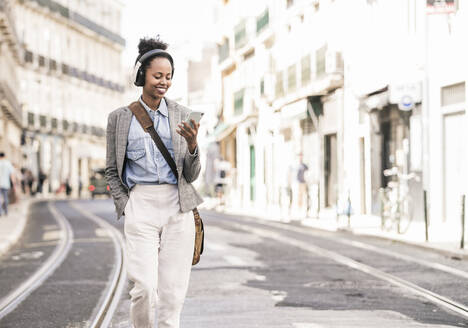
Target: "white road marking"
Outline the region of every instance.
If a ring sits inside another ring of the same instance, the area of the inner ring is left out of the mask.
[[[226,250],[226,246],[221,244],[214,243],[210,241],[205,240],[205,247],[213,251],[222,251]]]
[[[230,264],[236,266],[246,266],[246,262],[244,261],[240,258],[236,256],[230,255],[226,255],[222,257]]]
[[[47,231],[43,234],[42,239],[44,241],[48,241],[62,239],[63,231],[57,230],[50,230],[52,231]]]
[[[283,291],[274,290],[270,292],[271,294],[272,299],[277,302],[280,302],[284,300],[287,296],[287,292]]]
[[[13,261],[14,260],[17,261],[23,259],[37,259],[43,256],[45,254],[41,251],[37,251],[33,252],[22,253],[19,255],[15,255],[11,257]]]
[[[256,275],[255,278],[256,280],[261,281],[265,281],[266,279],[266,277],[262,275]]]
[[[109,231],[103,228],[99,228],[95,229],[95,235],[98,237],[105,237],[109,236]]]

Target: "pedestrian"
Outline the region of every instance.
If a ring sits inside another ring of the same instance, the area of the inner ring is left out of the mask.
[[[296,178],[298,186],[298,209],[302,211],[303,210],[304,202],[306,206],[306,213],[308,212],[309,206],[308,207],[309,199],[309,193],[307,183],[305,177],[306,171],[308,171],[308,167],[303,161],[303,153],[299,154],[299,165],[298,163]]]
[[[10,161],[6,157],[4,152],[0,152],[0,202],[1,200],[0,207],[0,216],[4,214],[8,216],[9,194],[10,190],[14,184],[14,178],[13,174],[14,172],[14,168]]]
[[[30,196],[34,196],[36,192],[34,190],[33,186],[35,179],[35,178],[31,170],[29,169],[27,169],[26,172],[26,184],[28,188]]]
[[[145,132],[128,106],[113,111],[108,117],[107,134],[106,178],[114,201],[118,218],[125,216],[124,229],[126,244],[128,277],[134,284],[130,292],[131,301],[130,310],[131,320],[135,328],[154,327],[156,309],[158,328],[175,328],[179,326],[181,312],[188,287],[194,249],[195,231],[194,218],[191,210],[201,203],[202,199],[191,184],[200,174],[200,156],[197,144],[198,124],[192,120],[193,127],[186,122],[191,111],[164,96],[172,83],[174,68],[173,57],[166,51],[167,45],[158,38],[141,39],[138,46],[139,52],[135,65],[141,65],[136,69],[135,85],[142,87],[142,96],[131,106],[143,107],[152,119],[154,128],[176,164],[178,174],[176,176],[149,134]]]
[[[22,167],[20,171],[21,173],[21,189],[23,194],[26,194],[26,168]]]
[[[81,177],[79,177],[78,180],[78,197],[81,198],[83,186],[83,183]],[[71,191],[70,192],[71,194]]]
[[[70,196],[72,192],[72,187],[70,183],[70,179],[68,178],[66,178],[65,185],[65,192],[67,197],[71,197]]]
[[[38,179],[37,188],[36,192],[40,194],[43,192],[43,185],[46,179],[47,179],[47,175],[41,170],[39,170]]]

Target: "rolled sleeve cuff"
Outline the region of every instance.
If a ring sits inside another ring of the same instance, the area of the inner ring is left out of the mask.
[[[188,151],[189,156],[194,157],[198,156],[198,144],[193,153],[193,154]]]

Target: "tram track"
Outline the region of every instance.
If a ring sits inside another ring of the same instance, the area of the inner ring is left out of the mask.
[[[108,232],[114,244],[115,254],[115,268],[111,276],[111,282],[104,295],[104,300],[99,307],[96,315],[90,321],[91,323],[89,328],[104,328],[110,325],[113,315],[116,309],[126,281],[125,261],[124,242],[122,235],[117,229],[98,216],[88,211],[84,210],[74,203],[69,203],[71,207],[83,215],[83,216],[97,224]]]
[[[16,289],[12,291],[0,300],[0,320],[13,310],[36,289],[59,267],[66,257],[72,245],[74,237],[73,231],[70,224],[63,214],[60,213],[52,203],[48,203],[48,208],[60,228],[60,238],[56,247],[53,252],[49,257],[29,278],[19,285]]]
[[[48,211],[51,213],[59,228],[57,233],[58,239],[55,243],[57,245],[46,260],[25,280],[0,300],[0,320],[12,312],[50,277],[63,263],[68,256],[72,248],[74,243],[93,241],[90,239],[84,239],[76,238],[72,226],[69,221],[61,211],[56,206],[54,201],[47,204]],[[113,269],[109,276],[109,282],[101,295],[99,304],[97,304],[91,318],[85,318],[86,327],[93,328],[104,328],[109,326],[122,294],[126,281],[124,243],[122,235],[119,230],[114,227],[103,219],[81,208],[72,202],[68,202],[68,205],[76,211],[84,218],[93,222],[111,239],[114,247],[114,262]]]
[[[406,291],[418,296],[422,297],[439,306],[453,312],[467,320],[468,320],[468,307],[467,305],[430,290],[410,281],[401,278],[394,274],[386,272],[371,265],[365,264],[348,256],[342,255],[337,251],[333,251],[316,245],[311,241],[305,241],[291,237],[274,230],[286,230],[290,232],[328,239],[324,235],[314,231],[301,229],[297,227],[272,222],[256,220],[245,217],[234,220],[223,220],[224,223],[234,228],[254,234],[260,237],[271,239],[284,244],[304,250],[317,256],[331,260],[348,267],[365,273],[378,279],[386,281],[401,288]],[[333,237],[333,241],[349,247],[357,248],[362,250],[395,258],[396,259],[413,263],[432,269],[444,272],[459,278],[468,279],[468,272],[445,265],[421,259],[418,259],[408,255],[398,253],[361,242],[355,241],[340,237]]]

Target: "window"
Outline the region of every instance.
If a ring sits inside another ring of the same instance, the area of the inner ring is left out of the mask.
[[[283,76],[283,72],[277,72],[276,75],[276,77],[275,94],[277,98],[280,97],[284,96]]]
[[[294,64],[288,68],[288,92],[291,92],[295,90],[297,85],[296,84],[296,65]]]
[[[465,102],[465,93],[466,95],[465,87],[465,82],[455,84],[443,87],[441,90],[441,106],[446,106]]]
[[[310,55],[306,55],[308,56],[304,56],[301,60],[301,82],[302,86],[306,85],[310,82],[311,78],[311,64],[310,66],[311,60]]]
[[[235,45],[236,49],[241,47],[245,45],[247,41],[246,26],[245,21],[242,22],[236,26],[235,31]]]
[[[325,74],[326,72],[326,59],[327,45],[324,46],[316,51],[316,70],[317,76],[320,76]]]
[[[266,28],[269,24],[269,12],[268,7],[261,15],[257,17],[256,25],[256,29],[257,33],[258,34]]]
[[[219,63],[220,63],[229,57],[229,39],[226,38],[221,45],[218,45],[218,51]]]
[[[244,89],[241,89],[234,94],[234,114],[237,115],[241,114],[243,110],[244,102]]]

